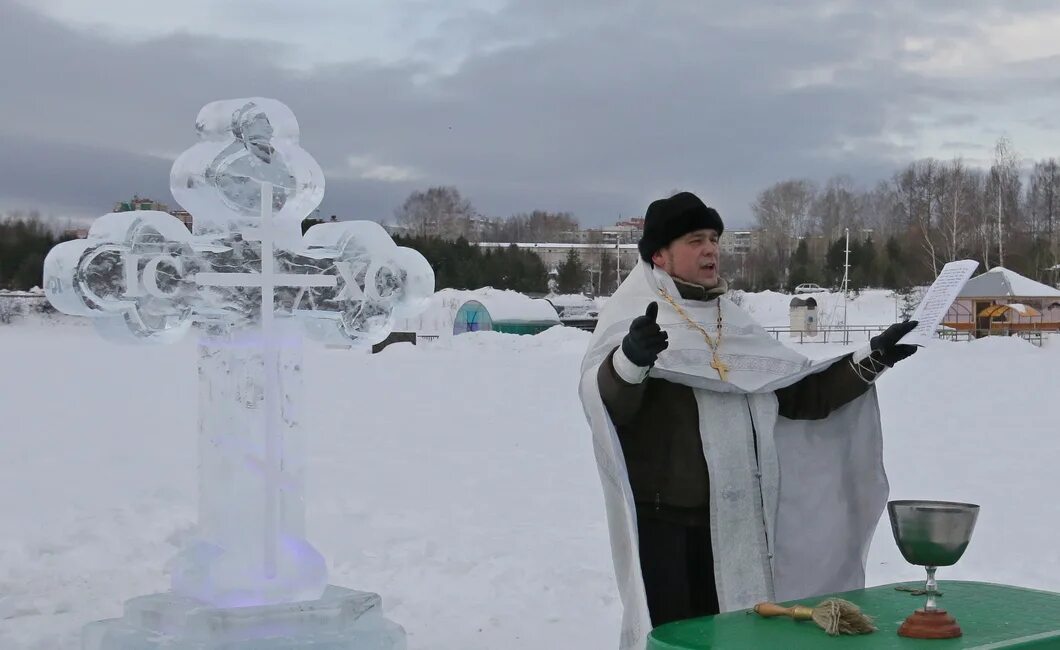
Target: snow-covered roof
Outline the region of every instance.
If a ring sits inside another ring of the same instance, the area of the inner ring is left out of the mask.
[[[519,292],[508,290],[499,290],[488,287],[471,291],[461,292],[466,295],[468,300],[477,300],[485,306],[493,322],[504,321],[547,322],[560,323],[556,310],[546,299],[533,299]]]
[[[959,294],[958,298],[1032,297],[1060,297],[1060,290],[1035,281],[1002,267],[996,267],[989,271],[969,280]]]
[[[401,331],[418,331],[424,333],[433,333],[452,332],[454,321],[461,306],[470,301],[478,301],[488,310],[491,322],[561,323],[556,310],[547,300],[532,298],[516,291],[502,290],[487,287],[474,290],[441,289],[430,297],[424,310],[418,317],[398,320],[395,324],[395,329]]]
[[[590,306],[594,306],[594,300],[583,294],[551,294],[545,297],[550,302],[557,307]]]

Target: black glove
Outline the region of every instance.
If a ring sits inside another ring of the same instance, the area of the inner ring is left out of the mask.
[[[629,332],[622,341],[622,353],[634,364],[641,367],[649,367],[655,362],[659,354],[668,347],[668,334],[657,325],[658,303],[653,301],[648,306],[644,315],[633,320],[630,326]]]
[[[870,339],[870,348],[874,357],[889,367],[910,356],[917,351],[917,346],[909,344],[898,344],[899,340],[918,325],[917,321],[908,320],[901,323],[895,323],[880,334]]]

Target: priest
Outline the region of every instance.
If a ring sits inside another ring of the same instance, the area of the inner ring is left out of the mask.
[[[752,607],[756,602],[802,598],[864,587],[867,548],[887,500],[888,486],[882,462],[880,415],[873,382],[885,369],[914,353],[917,347],[898,343],[916,321],[894,324],[855,353],[815,362],[780,344],[731,299],[720,273],[719,240],[725,230],[720,215],[690,192],[654,201],[646,211],[644,233],[638,246],[641,259],[603,309],[581,367],[580,395],[593,436],[595,453],[603,486],[613,559],[623,607],[621,650],[642,649],[649,630],[665,622]]]

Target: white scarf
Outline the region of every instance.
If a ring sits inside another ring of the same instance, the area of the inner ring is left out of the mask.
[[[658,324],[668,332],[669,345],[650,372],[650,376],[693,387],[700,416],[700,430],[710,477],[710,525],[719,603],[723,612],[751,607],[758,601],[803,598],[863,587],[868,545],[887,500],[888,486],[882,463],[882,439],[875,387],[822,420],[790,420],[779,416],[774,392],[832,364],[837,358],[813,362],[780,344],[726,296],[710,302],[681,299],[671,277],[641,261],[604,307],[581,367],[580,397],[593,434],[594,449],[602,482],[616,577],[624,609],[620,650],[642,649],[651,628],[639,560],[635,507],[620,442],[600,395],[596,376],[600,364],[628,332],[629,325],[653,300],[659,302]],[[710,363],[714,356],[700,332],[685,321],[659,293],[664,289],[698,325],[716,337],[717,308],[723,309],[723,336],[718,356],[729,368],[728,382],[722,382]],[[757,434],[757,460],[751,431]]]

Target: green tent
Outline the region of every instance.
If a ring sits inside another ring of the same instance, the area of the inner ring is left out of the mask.
[[[469,332],[482,331],[490,331],[494,329],[492,320],[489,313],[483,304],[475,300],[469,300],[460,306],[454,318],[453,334],[461,334]]]

